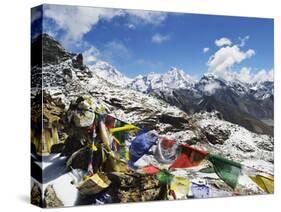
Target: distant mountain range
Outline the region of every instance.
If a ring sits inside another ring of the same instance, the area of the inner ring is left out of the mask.
[[[43,34],[32,42],[32,47],[37,51],[42,51],[39,47],[43,43],[43,61],[36,57],[32,58],[32,86],[40,88],[42,85],[42,76],[38,69],[43,64],[43,88],[52,86],[52,95],[59,96],[62,88],[68,93],[74,96],[74,92],[80,93],[87,92],[85,87],[96,85],[102,85],[114,87],[118,87],[124,90],[135,90],[134,94],[150,96],[165,102],[172,106],[176,107],[190,115],[199,112],[204,112],[219,111],[222,119],[240,125],[253,132],[264,134],[273,135],[274,85],[272,81],[265,81],[251,84],[235,80],[225,80],[213,74],[205,74],[200,80],[195,80],[182,70],[173,67],[164,74],[152,73],[145,76],[138,76],[132,80],[120,72],[109,63],[104,61],[100,61],[91,66],[86,66],[83,62],[83,54],[73,54],[66,51],[60,44],[47,34]],[[66,87],[74,83],[79,80],[78,84],[74,86]],[[56,69],[57,64],[61,65]],[[80,91],[77,86],[81,87]]]
[[[116,85],[129,89],[133,89],[143,93],[153,95],[165,101],[170,104],[175,106],[190,114],[202,111],[206,111],[210,112],[214,110],[219,111],[224,119],[233,123],[238,124],[254,132],[260,133],[273,134],[273,115],[274,85],[272,81],[265,81],[253,83],[248,83],[242,82],[237,79],[227,80],[210,73],[204,74],[200,80],[195,80],[190,76],[180,69],[173,67],[164,74],[154,73],[150,73],[144,76],[140,75],[133,79],[130,79],[120,72],[109,63],[102,61],[90,67],[93,72],[104,79]]]
[[[213,75],[205,75],[197,82],[182,71],[172,67],[166,74],[151,74],[147,76],[139,76],[135,79],[129,79],[110,64],[101,61],[92,66],[88,66],[84,63],[82,54],[73,54],[65,50],[57,41],[47,34],[42,34],[32,41],[32,60],[31,73],[32,81],[31,88],[32,118],[44,119],[42,124],[48,123],[48,116],[59,118],[62,124],[67,119],[66,112],[74,112],[75,108],[71,108],[71,103],[84,96],[90,97],[94,103],[94,107],[101,108],[107,113],[121,120],[135,125],[147,130],[151,130],[158,134],[175,140],[179,144],[187,144],[214,154],[223,156],[249,167],[273,174],[274,168],[274,138],[270,134],[273,129],[259,120],[266,117],[273,118],[273,83],[265,82],[251,85],[225,81]],[[50,193],[48,189],[50,185],[54,194],[61,194],[62,200],[65,206],[72,206],[85,199],[78,196],[69,201],[65,192],[72,191],[75,195],[79,193],[70,182],[74,178],[68,173],[62,174],[65,170],[65,157],[56,157],[51,157],[50,165],[45,166],[44,173],[43,185],[42,193]],[[71,134],[67,124],[58,128],[60,143],[74,148],[84,140],[84,136],[66,140]],[[215,186],[217,190],[229,190],[219,178],[210,178],[210,174],[202,175],[202,172],[190,172],[190,177]],[[261,194],[260,189],[247,182],[251,179],[241,176],[243,185],[238,188],[242,195],[250,194]],[[77,164],[83,164],[86,152],[80,152],[83,148],[76,152],[67,160],[67,164],[72,164],[74,156],[81,155],[81,159],[76,157]],[[32,167],[42,174],[42,167],[37,165],[42,163],[42,157],[37,161],[32,153]],[[33,171],[32,179],[38,179]],[[60,108],[60,113],[52,108]],[[35,126],[42,130],[42,126]],[[75,128],[80,134],[81,130]],[[251,115],[250,112],[257,115]],[[231,120],[232,124],[227,119]]]
[[[170,137],[178,142],[205,148],[212,152],[229,157],[233,159],[249,163],[255,167],[259,167],[271,173],[273,169],[273,152],[274,140],[272,136],[265,132],[268,126],[255,117],[238,109],[236,105],[231,101],[227,104],[218,100],[219,98],[219,88],[211,95],[203,95],[199,93],[200,81],[205,85],[209,84],[208,79],[215,80],[214,76],[209,75],[205,75],[202,80],[189,83],[187,88],[178,89],[174,87],[169,90],[164,83],[165,89],[157,92],[153,90],[149,93],[143,93],[135,90],[128,87],[134,80],[129,80],[126,86],[116,84],[112,81],[113,77],[107,80],[97,75],[103,73],[93,69],[84,64],[82,54],[73,54],[68,52],[57,42],[45,33],[32,42],[32,47],[36,51],[32,54],[43,54],[43,61],[39,60],[34,61],[31,74],[33,83],[31,97],[34,101],[38,99],[42,101],[43,94],[43,110],[48,107],[49,102],[67,111],[70,106],[71,102],[76,101],[78,97],[90,95],[93,99],[95,105],[99,107],[102,106],[106,112],[126,122],[134,124],[148,130],[154,130],[161,135]],[[265,101],[271,97],[266,95],[267,91],[271,87],[266,82],[258,85],[249,92],[249,96],[257,101]],[[101,63],[94,67],[101,69],[107,67],[111,69],[110,74],[117,72],[112,66],[108,66],[104,63]],[[232,119],[240,123],[234,125],[225,119]],[[193,109],[203,109],[199,112],[193,111],[189,113],[184,111]],[[36,48],[41,43],[46,44],[41,52],[40,48]],[[257,134],[254,131],[265,130]],[[185,78],[175,73],[180,79]],[[169,74],[176,72],[174,68]],[[242,99],[245,94],[240,93]],[[174,105],[181,105],[183,109]],[[252,127],[252,130],[245,129]],[[122,77],[121,73],[117,76]],[[212,109],[217,111],[210,112]],[[228,99],[232,99],[230,95]]]

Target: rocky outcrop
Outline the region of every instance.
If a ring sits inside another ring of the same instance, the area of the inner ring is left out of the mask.
[[[77,69],[84,70],[85,68],[85,66],[83,62],[83,56],[81,53],[79,54],[75,57],[72,59],[72,63],[73,67]]]
[[[156,175],[145,175],[134,173],[110,173],[112,174],[108,174],[108,176],[111,181],[114,185],[112,187],[118,188],[117,190],[119,201],[123,203],[132,202],[148,201],[157,200],[163,199],[163,198],[165,194],[165,186],[161,185],[158,180],[157,181]]]
[[[44,204],[46,208],[51,208],[62,207],[64,206],[62,202],[58,197],[52,185],[48,185],[46,189],[45,188],[44,197]]]
[[[34,183],[31,190],[31,204],[41,207],[42,207],[42,191],[40,186],[36,183]]]
[[[195,110],[190,114],[184,112],[184,108],[172,106],[166,102],[152,95],[142,93],[115,85],[90,72],[88,68],[84,67],[82,55],[71,55],[71,59],[63,60],[57,64],[49,64],[44,66],[44,102],[45,106],[44,117],[44,127],[51,130],[54,125],[57,131],[49,131],[49,135],[56,134],[59,143],[51,146],[51,153],[63,153],[60,155],[67,157],[57,159],[62,165],[61,169],[63,174],[59,173],[57,179],[51,178],[55,181],[59,179],[57,183],[61,183],[61,176],[66,177],[65,172],[73,170],[73,175],[83,173],[77,178],[81,181],[84,174],[88,172],[89,163],[92,156],[92,167],[94,173],[104,171],[111,182],[110,186],[96,194],[78,198],[90,200],[91,204],[96,202],[97,195],[111,195],[115,202],[129,202],[165,199],[166,186],[161,185],[154,175],[142,174],[128,171],[126,162],[118,160],[102,150],[107,149],[98,140],[95,152],[91,151],[93,136],[91,125],[95,117],[93,110],[108,113],[127,123],[131,123],[147,130],[156,130],[158,134],[172,139],[179,143],[186,143],[215,154],[218,154],[243,163],[250,160],[251,165],[262,164],[265,169],[271,169],[273,165],[273,140],[271,136],[253,133],[238,125],[225,121],[225,114],[216,112],[199,112]],[[44,193],[45,197],[44,202],[47,207],[63,207],[63,202],[59,199],[55,190],[60,188],[49,185]],[[202,177],[200,173],[191,171],[186,174],[190,180],[202,179],[211,185],[216,184],[217,188],[221,190],[230,191],[226,184],[217,178]],[[241,189],[242,194],[253,192],[258,193],[253,188]],[[75,187],[77,181],[73,184],[67,182],[67,186]],[[182,95],[176,101],[181,102],[185,99]],[[200,102],[207,107],[205,102]],[[129,135],[132,140],[134,135]],[[61,190],[56,191],[61,195]],[[49,166],[50,171],[53,166]]]
[[[207,137],[208,141],[212,144],[219,144],[223,145],[225,141],[229,138],[230,132],[230,131],[226,129],[222,130],[215,126],[209,126],[203,129],[204,136],[205,135]]]

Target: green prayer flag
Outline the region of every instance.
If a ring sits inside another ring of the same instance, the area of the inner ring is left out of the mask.
[[[157,178],[161,184],[169,184],[171,181],[173,177],[171,174],[166,171],[162,171],[157,174]]]
[[[208,156],[208,160],[213,164],[216,174],[227,184],[234,189],[236,187],[241,170],[241,164],[237,162],[230,160],[224,158],[220,156],[209,154]]]

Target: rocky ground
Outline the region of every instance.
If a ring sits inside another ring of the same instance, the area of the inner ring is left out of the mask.
[[[37,205],[42,205],[46,207],[57,207],[87,204],[96,204],[107,201],[108,195],[112,198],[111,202],[145,201],[163,199],[161,195],[166,188],[159,184],[157,180],[151,176],[134,173],[108,173],[107,176],[113,185],[100,194],[89,197],[82,196],[77,189],[77,182],[81,181],[81,174],[87,165],[87,149],[83,143],[85,138],[74,136],[67,124],[68,111],[71,110],[71,104],[79,98],[86,95],[93,103],[93,108],[100,108],[107,113],[125,122],[130,123],[148,130],[153,130],[161,136],[167,136],[175,140],[179,143],[185,143],[210,152],[221,155],[251,167],[273,174],[274,161],[273,156],[274,141],[272,136],[253,133],[241,126],[225,121],[219,112],[200,112],[190,115],[180,109],[165,102],[150,94],[145,94],[113,84],[96,75],[83,62],[83,56],[68,53],[57,43],[52,43],[52,38],[47,36],[43,39],[49,39],[46,43],[50,47],[46,53],[48,60],[43,63],[43,93],[37,92],[41,82],[40,67],[34,63],[32,70],[32,78],[34,82],[32,92],[33,100],[39,95],[43,95],[43,114],[48,123],[52,120],[57,120],[57,125],[52,124],[58,131],[59,144],[54,145],[50,155],[45,159],[33,152],[33,165],[43,171],[43,179],[33,176],[34,181],[32,189],[32,202]],[[234,191],[215,175],[197,172],[200,168],[209,166],[207,161],[199,167],[194,169],[176,170],[172,174],[210,185],[213,189],[215,196],[232,196],[238,193],[242,195],[264,193],[246,176],[240,177],[238,187]],[[63,58],[51,57],[52,49],[58,49]],[[132,187],[127,188],[128,184]]]

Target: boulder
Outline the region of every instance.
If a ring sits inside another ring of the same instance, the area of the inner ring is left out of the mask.
[[[228,139],[230,135],[230,130],[225,129],[221,129],[218,127],[213,126],[209,126],[205,128],[204,127],[203,132],[204,134],[208,140],[211,144],[218,144],[222,145]]]
[[[81,53],[79,54],[75,57],[72,59],[72,63],[73,67],[77,69],[84,70],[85,68],[85,66],[83,64],[83,56]]]
[[[166,185],[161,185],[157,179],[156,175],[143,174],[135,173],[115,173],[117,172],[108,174],[108,176],[111,181],[113,185],[111,187],[117,188],[117,194],[119,201],[123,203],[130,202],[150,201],[163,199],[166,192]]]
[[[257,147],[260,149],[269,151],[273,151],[274,149],[274,143],[272,142],[268,142],[265,140],[261,140],[257,142]]]
[[[109,187],[111,182],[105,174],[101,173],[97,173],[91,176],[87,176],[77,187],[81,195],[92,195],[97,194]]]
[[[45,190],[44,195],[45,193],[44,198],[45,196],[44,200],[44,204],[46,208],[47,208],[64,207],[63,203],[58,197],[52,185],[48,185],[46,189]]]

